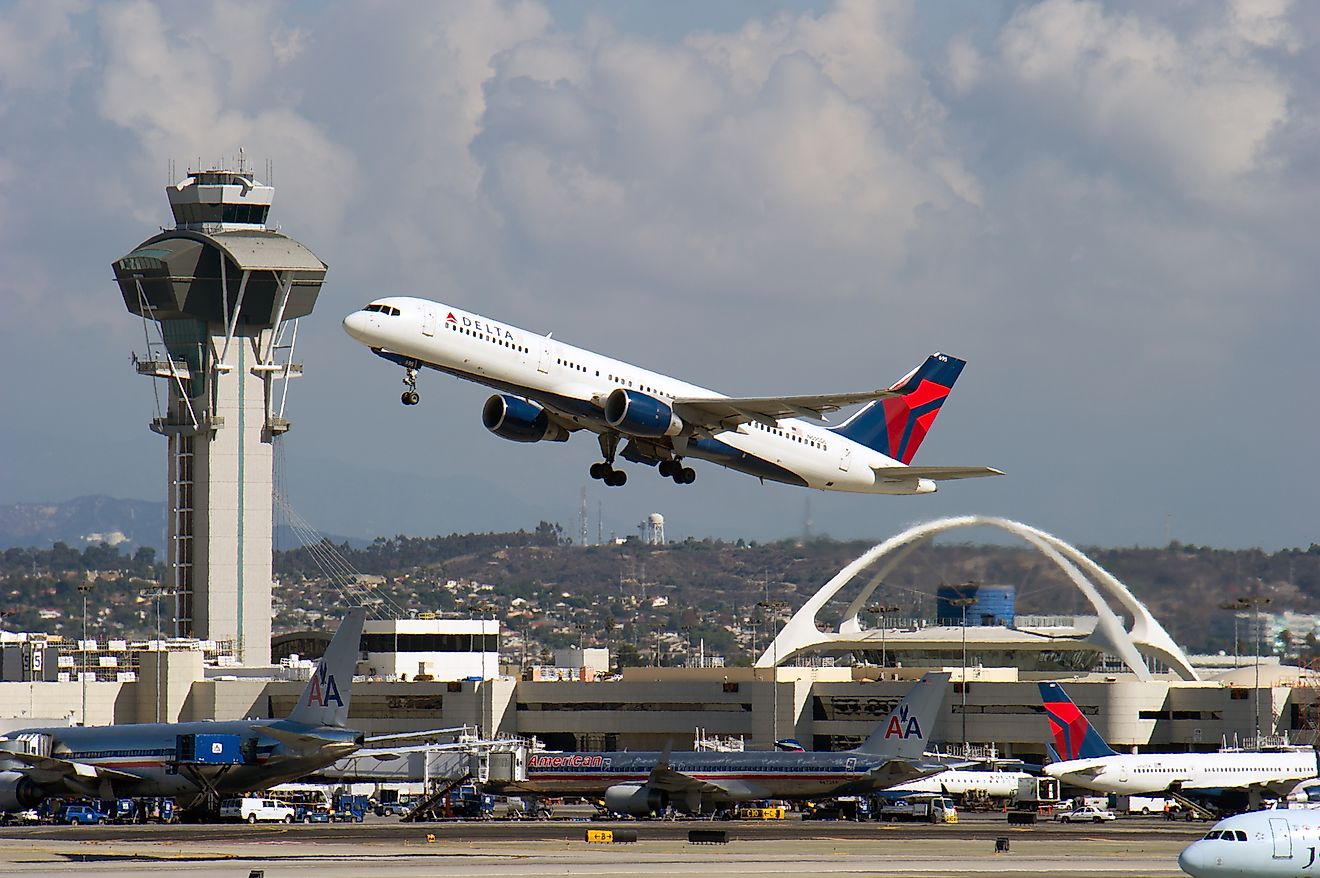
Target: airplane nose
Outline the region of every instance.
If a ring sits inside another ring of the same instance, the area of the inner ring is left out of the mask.
[[[1202,842],[1198,841],[1190,845],[1182,851],[1178,858],[1178,865],[1186,873],[1194,878],[1206,878],[1214,874],[1209,868],[1212,861]]]
[[[356,311],[346,316],[343,321],[343,327],[347,334],[357,340],[362,341],[364,334],[369,326],[370,318],[366,311]]]

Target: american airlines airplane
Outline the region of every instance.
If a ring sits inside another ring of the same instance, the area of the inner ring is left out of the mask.
[[[1228,751],[1204,753],[1166,753],[1120,754],[1109,747],[1058,683],[1038,684],[1059,760],[1045,766],[1045,774],[1077,787],[1107,793],[1145,794],[1169,791],[1186,791],[1214,798],[1230,790],[1246,790],[1256,798],[1265,790],[1287,795],[1299,782],[1318,777],[1317,754],[1313,748],[1291,748],[1274,751]]]
[[[623,486],[628,475],[614,466],[618,458],[658,468],[659,473],[681,485],[695,482],[696,472],[684,463],[685,458],[701,459],[767,480],[824,490],[884,494],[934,493],[937,481],[1003,474],[993,468],[910,466],[965,362],[939,352],[887,389],[806,396],[733,398],[445,304],[417,298],[381,298],[343,319],[345,331],[378,355],[405,368],[403,404],[417,405],[417,371],[426,367],[485,385],[497,391],[482,407],[482,424],[499,437],[518,442],[566,441],[571,433],[585,429],[597,435],[603,460],[591,465],[590,475],[610,486]],[[837,427],[820,426],[827,414],[860,402],[867,405]]]
[[[362,733],[345,727],[365,611],[355,608],[346,615],[291,713],[284,719],[115,725],[100,727],[44,727],[12,731],[0,738],[0,811],[15,811],[33,807],[48,797],[77,795],[108,799],[118,797],[182,797],[185,807],[229,793],[261,790],[303,776],[353,753],[365,742]]]
[[[1220,821],[1201,839],[1188,846],[1179,856],[1178,862],[1183,871],[1195,878],[1289,878],[1318,872],[1320,855],[1320,809],[1312,805],[1290,805],[1286,807],[1235,815]]]
[[[624,751],[585,753],[533,753],[528,755],[526,780],[495,785],[501,793],[549,796],[576,795],[602,796],[609,811],[642,817],[670,806],[692,815],[732,802],[772,799],[802,800],[864,794],[946,769],[945,763],[929,760],[923,754],[947,687],[949,673],[928,672],[858,748],[839,752],[773,751],[743,752],[665,752]]]

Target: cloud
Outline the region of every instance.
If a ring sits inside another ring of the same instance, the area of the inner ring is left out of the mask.
[[[1091,161],[1122,164],[1153,181],[1171,180],[1184,197],[1213,199],[1237,195],[1236,185],[1252,175],[1269,169],[1269,138],[1287,121],[1291,87],[1265,50],[1295,45],[1284,3],[1234,3],[1222,14],[1209,15],[1180,31],[1158,20],[1158,10],[1115,11],[1090,0],[1049,0],[1018,9],[997,37],[990,57],[978,57],[963,40],[954,42],[948,59],[951,85],[959,92],[1000,96],[1026,124],[1051,128]]]

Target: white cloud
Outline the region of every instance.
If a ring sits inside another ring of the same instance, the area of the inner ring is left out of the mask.
[[[1239,195],[1236,185],[1251,174],[1268,169],[1269,137],[1287,121],[1290,84],[1257,49],[1291,40],[1281,4],[1235,4],[1230,14],[1210,17],[1182,33],[1144,11],[1114,12],[1092,0],[1048,0],[1019,9],[997,37],[994,57],[982,60],[960,44],[950,64],[953,84],[964,92],[976,81],[993,91],[1011,94],[1021,113],[1054,125],[1081,144],[1088,156],[1120,161],[1141,174],[1174,181],[1186,196],[1212,199]]]

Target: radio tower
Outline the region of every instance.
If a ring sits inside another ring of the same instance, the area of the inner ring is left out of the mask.
[[[587,547],[589,538],[588,520],[587,489],[585,485],[581,487],[579,525],[580,523],[580,546]]]

